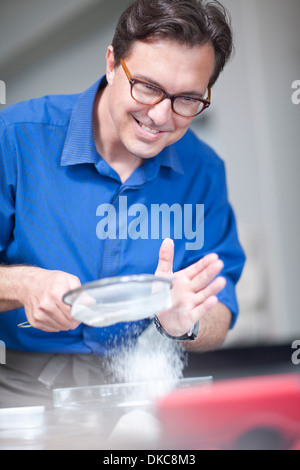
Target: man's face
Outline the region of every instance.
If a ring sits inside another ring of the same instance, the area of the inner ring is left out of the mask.
[[[130,154],[143,159],[151,158],[159,153],[166,147],[178,141],[187,131],[193,119],[176,115],[172,110],[171,101],[167,99],[153,106],[138,104],[130,95],[130,84],[122,66],[115,68],[112,48],[110,48],[107,55],[108,102],[109,116],[113,123],[113,132],[110,137],[114,139]],[[134,78],[144,80],[159,86],[170,94],[197,94],[204,97],[214,68],[214,51],[212,46],[208,44],[191,48],[171,41],[162,40],[148,43],[139,41],[135,43],[129,56],[123,58],[130,72]]]

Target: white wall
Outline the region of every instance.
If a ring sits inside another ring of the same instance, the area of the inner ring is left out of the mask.
[[[300,327],[297,288],[299,280],[298,267],[300,263],[299,236],[299,138],[300,106],[291,104],[292,82],[300,78],[300,46],[298,28],[300,13],[300,0],[223,0],[224,5],[231,11],[236,41],[236,54],[213,90],[213,104],[205,119],[196,120],[193,126],[197,133],[213,146],[226,161],[230,199],[236,213],[242,241],[247,251],[248,261],[238,290],[242,312],[237,327],[229,336],[228,344],[234,343],[287,341],[300,338]],[[79,92],[92,84],[104,73],[106,48],[110,43],[118,16],[130,1],[121,0],[0,0],[0,79],[5,81],[7,89],[7,104],[46,94]]]
[[[238,291],[240,296],[241,314],[237,329],[230,335],[228,343],[236,341],[287,341],[291,338],[300,336],[300,322],[297,290],[299,279],[298,267],[300,260],[299,237],[300,231],[299,214],[299,143],[300,106],[293,105],[291,99],[293,81],[300,78],[300,45],[298,27],[300,12],[300,0],[224,0],[223,3],[231,13],[235,33],[236,53],[234,59],[224,72],[212,94],[215,100],[209,139],[224,158],[227,165],[230,196],[238,218],[242,242],[247,249],[248,261]],[[205,127],[201,135],[207,136]]]

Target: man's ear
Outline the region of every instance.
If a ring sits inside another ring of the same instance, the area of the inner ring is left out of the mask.
[[[113,84],[113,82],[115,74],[115,66],[114,53],[113,46],[109,46],[107,50],[106,57],[106,75],[109,86]]]

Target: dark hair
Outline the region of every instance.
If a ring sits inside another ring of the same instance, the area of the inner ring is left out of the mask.
[[[231,55],[233,50],[233,38],[230,19],[228,11],[216,0],[206,2],[202,0],[137,0],[124,11],[119,20],[112,43],[114,50],[115,66],[120,65],[120,59],[129,55],[131,48],[136,41],[142,41],[165,38],[174,40],[179,43],[187,45],[191,47],[211,43],[215,52],[215,66],[209,85],[213,86]]]

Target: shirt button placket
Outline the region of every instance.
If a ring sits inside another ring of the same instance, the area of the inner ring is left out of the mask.
[[[119,221],[120,223],[119,211],[120,207],[119,200],[120,196],[125,194],[126,187],[122,186],[116,195],[114,199],[111,204],[114,207],[116,215],[116,238],[106,238],[104,241],[104,245],[102,262],[102,266],[100,276],[101,279],[109,277],[119,276],[120,258],[122,238],[124,238],[120,236],[120,228]],[[127,227],[122,227],[122,230],[126,229],[127,231]]]

